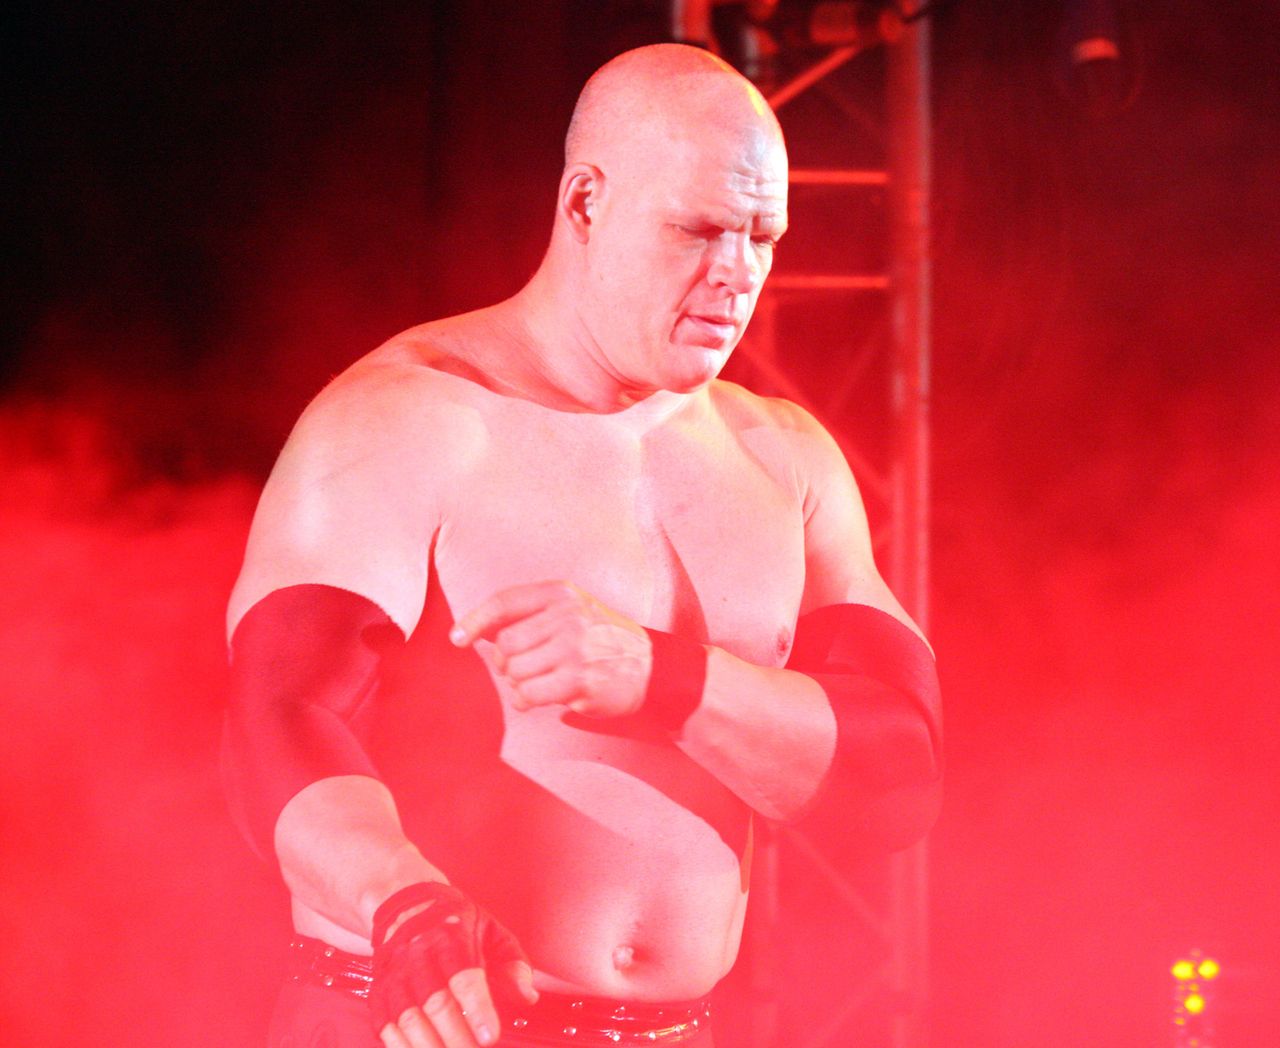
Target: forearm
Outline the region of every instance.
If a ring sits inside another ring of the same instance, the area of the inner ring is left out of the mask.
[[[391,894],[410,883],[445,879],[405,837],[395,805],[367,750],[367,716],[375,710],[384,655],[400,650],[404,635],[379,606],[357,594],[324,585],[298,585],[271,592],[245,613],[233,637],[231,684],[224,742],[224,768],[232,809],[253,846],[264,859],[276,858],[287,887],[299,903],[344,929],[367,938],[374,910]]]
[[[836,742],[836,722],[829,702],[821,686],[812,678],[788,670],[757,667],[720,648],[708,645],[706,678],[701,700],[677,737],[677,746],[761,815],[773,819],[785,819],[800,811],[819,789],[832,760]]]
[[[382,783],[365,775],[327,777],[310,784],[288,801],[275,825],[274,841],[284,879],[298,902],[371,943],[373,975],[368,998],[369,1019],[381,1045],[493,1045],[502,1026],[494,997],[502,989],[533,1005],[538,998],[529,961],[512,934],[448,882],[404,836],[390,793]]]
[[[793,820],[804,815],[822,821],[831,815],[875,845],[892,848],[906,846],[927,831],[936,814],[940,794],[941,732],[937,676],[930,650],[912,630],[886,613],[864,605],[833,605],[806,616],[797,627],[796,643],[787,669],[760,668],[715,647],[706,648],[706,674],[698,701],[677,735],[678,746],[766,817]]]
[[[363,776],[349,775],[322,779],[304,788],[285,805],[276,824],[274,840],[282,878],[296,900],[336,924],[365,938],[369,935],[374,911],[389,895],[410,884],[431,880],[448,882],[443,873],[426,860],[404,834],[391,794],[379,780]]]
[[[686,722],[676,744],[760,814],[773,819],[792,819],[804,813],[832,783],[828,782],[835,762],[838,730],[833,704],[818,679],[798,671],[757,667],[719,648],[708,645],[707,676],[701,703]],[[931,794],[936,788],[938,763],[925,713],[909,695],[888,687],[866,688],[863,707],[854,717],[847,717],[841,764],[861,769],[862,775],[841,776],[842,803],[871,814],[880,806],[890,818],[902,803],[919,803],[914,794]]]

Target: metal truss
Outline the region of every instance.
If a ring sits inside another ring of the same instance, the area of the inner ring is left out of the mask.
[[[795,149],[806,128],[799,112],[792,126],[790,105],[807,94],[821,93],[824,106],[842,113],[851,135],[870,133],[881,141],[882,167],[804,166],[791,170],[792,187],[819,187],[829,216],[833,193],[849,201],[870,193],[884,200],[884,223],[867,234],[885,239],[883,268],[788,269],[785,249],[760,301],[749,339],[739,348],[732,373],[758,391],[786,397],[812,410],[832,431],[853,469],[868,508],[879,563],[896,595],[920,625],[927,628],[929,564],[930,187],[929,20],[907,16],[883,43],[882,90],[883,111],[874,114],[848,96],[832,76],[866,49],[866,41],[837,47],[767,94]],[[772,826],[759,833],[745,956],[751,1000],[749,1048],[923,1048],[927,1044],[928,952],[927,848],[923,843],[887,859],[850,862],[832,854],[831,842],[814,840],[793,828]],[[842,304],[875,299],[859,326],[843,328],[818,367],[804,368],[805,347],[797,347],[789,331],[815,313],[838,314]],[[857,429],[870,401],[879,400],[891,437],[870,441]],[[676,22],[708,29],[714,0],[673,5]],[[792,227],[823,217],[807,215],[801,194],[792,191]],[[813,972],[825,965],[828,985],[813,985]]]

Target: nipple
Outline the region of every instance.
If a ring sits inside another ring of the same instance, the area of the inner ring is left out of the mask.
[[[620,945],[613,950],[612,957],[612,961],[615,968],[620,971],[627,969],[634,963],[634,948],[626,945]]]
[[[785,663],[791,651],[793,639],[790,630],[784,627],[778,631],[776,639],[776,650],[779,661],[779,664]]]

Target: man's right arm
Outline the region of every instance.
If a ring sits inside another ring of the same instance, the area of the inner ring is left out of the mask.
[[[379,1032],[388,1047],[446,1044],[466,1048],[496,1039],[497,1021],[482,962],[447,971],[422,954],[424,937],[416,932],[429,914],[446,914],[444,932],[469,922],[487,947],[490,975],[501,973],[525,999],[533,999],[531,971],[507,933],[457,892],[436,886],[447,878],[406,838],[393,799],[365,754],[357,723],[376,682],[380,649],[411,635],[424,604],[430,547],[442,516],[440,493],[449,490],[449,464],[460,460],[449,442],[464,439],[469,427],[454,425],[428,374],[420,369],[365,363],[339,378],[306,410],[280,456],[256,512],[243,567],[228,609],[234,692],[227,733],[233,794],[242,795],[241,816],[265,856],[274,850],[284,881],[299,904],[361,940],[375,939],[374,1012],[391,991],[389,1023]],[[405,994],[414,1005],[401,1015]]]
[[[383,660],[404,643],[404,635],[379,606],[354,592],[328,585],[296,584],[274,589],[245,612],[232,635],[230,699],[225,726],[224,769],[231,806],[248,840],[264,858],[277,857],[285,883],[299,903],[355,937],[366,940],[379,902],[407,884],[445,878],[404,838],[396,808],[366,749],[370,714],[375,714]]]
[[[251,836],[268,859],[273,845],[286,883],[299,901],[349,931],[367,937],[382,871],[403,866],[440,877],[424,860],[413,860],[392,801],[367,761],[357,759],[361,741],[351,727],[362,697],[345,693],[372,690],[379,655],[359,633],[379,616],[401,640],[413,632],[425,598],[430,543],[439,522],[439,505],[429,477],[407,485],[402,471],[410,450],[401,420],[418,379],[406,369],[360,364],[330,385],[304,412],[276,463],[255,513],[242,570],[230,600],[228,622],[237,717],[247,760],[259,765],[240,784]],[[313,711],[328,712],[333,720],[327,740],[324,731]],[[290,760],[295,768],[261,767]],[[272,724],[270,713],[288,710]]]

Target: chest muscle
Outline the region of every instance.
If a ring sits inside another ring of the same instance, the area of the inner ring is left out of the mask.
[[[695,441],[672,439],[626,443],[515,434],[501,434],[455,496],[436,545],[436,567],[452,611],[461,614],[501,588],[544,579],[567,579],[638,623],[712,642],[756,664],[775,665],[784,660],[803,587],[803,529],[798,497],[729,437]]]

